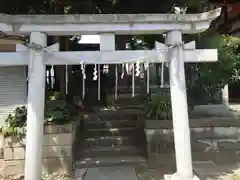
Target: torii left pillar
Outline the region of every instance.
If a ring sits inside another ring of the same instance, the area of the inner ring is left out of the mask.
[[[44,115],[45,88],[45,74],[46,68],[44,64],[43,54],[44,48],[40,49],[29,49],[29,72],[28,77],[29,75],[28,90],[28,98],[27,107],[28,111],[27,116],[27,126],[26,143],[25,166],[25,180],[41,180],[42,164],[42,151],[43,137]],[[30,35],[30,42],[37,44],[45,48],[47,44],[47,35],[43,33],[39,32],[32,32]]]

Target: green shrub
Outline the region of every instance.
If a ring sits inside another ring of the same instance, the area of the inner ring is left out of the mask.
[[[162,93],[154,95],[153,95],[152,99],[147,105],[147,109],[146,116],[149,118],[159,120],[168,120],[172,119],[172,112],[171,105],[171,101],[169,93],[163,93],[162,91]]]
[[[3,128],[4,127],[0,126],[0,134],[3,133]]]
[[[44,123],[47,124],[51,123],[52,124],[66,124],[75,119],[74,116],[75,116],[77,112],[76,108],[72,105],[63,100],[51,100],[46,102],[44,116]],[[0,128],[0,133],[2,132],[3,133],[5,137],[12,136],[19,137],[19,140],[25,134],[25,130],[27,119],[27,110],[26,106],[21,106],[23,107],[17,107],[13,112],[9,114],[5,120],[7,127],[4,131],[3,128]]]
[[[5,122],[7,126],[6,130],[4,130],[4,136],[23,136],[26,124],[27,114],[27,110],[25,106],[21,106],[23,107],[18,107],[12,112],[14,113],[9,114],[7,118],[6,117]]]
[[[61,124],[65,124],[73,120],[73,118],[76,114],[76,108],[72,105],[63,100],[50,100],[52,101],[47,101],[45,111],[45,121],[46,123]]]

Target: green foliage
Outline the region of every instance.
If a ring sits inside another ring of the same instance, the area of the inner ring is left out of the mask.
[[[74,119],[73,117],[76,115],[77,111],[76,106],[67,102],[64,97],[64,95],[59,92],[51,92],[51,95],[49,92],[48,100],[46,101],[45,108],[45,112],[44,116],[45,120],[45,123],[61,124],[65,124],[68,123]]]
[[[226,84],[230,84],[235,82],[239,82],[240,74],[240,50],[239,52],[240,44],[240,38],[228,36],[219,36],[217,35],[213,37],[200,37],[199,48],[218,49],[218,61],[213,63],[200,63],[186,64],[187,83],[189,99],[191,100],[193,104],[200,103],[215,103],[221,101],[221,90]]]
[[[148,103],[147,108],[146,116],[149,118],[159,120],[171,120],[172,118],[171,100],[170,97],[169,93],[160,92],[162,93],[153,95],[152,100]]]
[[[45,124],[51,123],[52,124],[66,124],[73,120],[77,112],[75,107],[72,105],[63,100],[50,100],[52,101],[47,101],[45,109],[44,117],[45,119]],[[5,137],[13,136],[19,138],[17,139],[22,139],[25,133],[26,122],[27,118],[27,108],[24,106],[20,107],[18,107],[12,112],[14,113],[9,114],[5,121],[7,127],[4,131],[2,127],[0,129],[0,133],[3,133]]]
[[[18,107],[12,112],[14,113],[9,114],[5,121],[5,122],[7,126],[6,130],[4,130],[4,135],[5,137],[10,136],[15,136],[21,138],[24,134],[24,130],[26,123],[27,114],[27,110],[25,106],[21,106],[23,107]]]
[[[45,111],[45,119],[46,123],[61,124],[65,124],[73,120],[74,115],[76,115],[76,108],[72,105],[63,100],[50,100],[52,101],[47,101]]]
[[[233,82],[239,82],[240,80],[240,38],[236,37],[228,36],[224,36],[221,48],[219,52],[219,59],[221,63],[222,61],[222,70],[224,70],[224,72],[230,72],[228,73],[224,73],[224,75],[230,75],[230,83]]]
[[[4,0],[1,4],[1,13],[24,14],[47,14],[45,13],[51,14],[56,13],[60,14],[73,13],[73,14],[78,13],[84,13],[88,14],[95,13],[165,13],[170,11],[174,3],[179,6],[183,6],[187,3],[188,7],[190,13],[194,12],[198,12],[199,8],[205,1],[197,0],[171,0],[167,1],[151,0],[146,1],[144,0],[100,0],[102,1],[95,0],[91,0],[71,1],[65,2],[54,0],[46,0],[42,1],[40,0],[36,1],[26,0],[22,1],[18,0],[12,0],[10,1]]]

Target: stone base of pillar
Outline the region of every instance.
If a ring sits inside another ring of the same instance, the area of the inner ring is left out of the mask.
[[[174,174],[170,174],[164,175],[164,180],[200,180],[200,178],[195,175],[194,175],[192,179],[184,179],[181,177],[176,173]]]

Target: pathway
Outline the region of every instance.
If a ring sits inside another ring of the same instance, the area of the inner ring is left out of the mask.
[[[4,160],[2,159],[0,159],[0,180],[1,180],[2,177],[1,177],[3,173],[4,164]]]
[[[89,168],[85,176],[84,180],[114,180],[137,180],[136,174],[135,172],[135,168],[133,167],[101,167],[97,168]]]
[[[194,171],[198,176],[201,180],[240,180],[240,156],[233,155],[235,154],[231,152],[222,153],[217,151],[215,156],[211,153],[198,153],[199,157],[199,161],[193,161],[193,167]],[[175,164],[169,162],[172,162],[172,156],[166,154],[160,157],[159,159],[158,157],[159,161],[167,162],[169,163],[167,164],[163,164],[156,167],[144,166],[140,166],[136,168],[136,172],[138,177],[138,180],[164,180],[164,175],[168,174],[172,174],[176,172]]]

